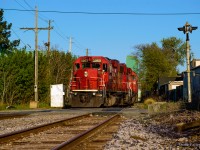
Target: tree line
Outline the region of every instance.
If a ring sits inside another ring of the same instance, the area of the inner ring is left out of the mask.
[[[10,105],[19,104],[26,104],[33,100],[34,100],[34,83],[35,79],[34,74],[35,69],[34,68],[35,62],[34,55],[34,51],[28,51],[25,47],[21,49],[16,48],[20,45],[20,40],[14,40],[12,41],[9,39],[11,35],[11,31],[12,24],[7,22],[3,20],[3,10],[0,10],[0,104]],[[51,52],[49,53],[45,50],[40,49],[38,52],[38,88],[39,102],[50,103],[50,84],[63,84],[66,86],[68,86],[71,73],[72,63],[76,57],[71,55],[71,53],[66,53],[55,48],[51,48]]]
[[[18,50],[18,49],[9,54],[1,54],[0,57],[0,99],[1,104],[11,105],[16,104],[25,104],[29,102],[34,99],[34,52],[29,52],[25,49]],[[55,49],[56,50],[52,50],[50,56],[47,55],[47,51],[39,51],[38,56],[38,86],[39,100],[40,102],[49,103],[50,101],[50,84],[63,84],[68,86],[71,73],[72,63],[75,58],[69,53],[62,52]]]

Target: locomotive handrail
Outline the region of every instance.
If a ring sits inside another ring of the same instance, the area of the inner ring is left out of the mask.
[[[97,86],[101,87],[105,87],[105,84],[103,78],[99,77],[89,77],[88,79],[87,77],[87,82],[89,80],[90,82],[90,79],[96,79],[100,84]],[[124,85],[125,83],[126,87],[126,90],[131,90],[132,92],[131,84],[134,84],[133,80],[132,82],[122,82],[120,83]],[[79,82],[79,84],[82,80],[81,77],[74,77],[71,79],[78,79],[78,81],[73,81],[73,80],[70,82],[74,83]],[[74,86],[76,85],[72,85],[72,84],[69,86]]]
[[[105,87],[105,85],[103,79],[104,78],[98,77],[90,77],[85,79],[88,81],[89,80],[90,82],[90,79],[96,79],[99,83],[100,81],[99,87]],[[72,79],[71,83],[75,83],[76,84],[76,82],[82,83],[81,82],[82,78],[81,77],[72,77]],[[77,86],[76,85],[70,84],[71,88],[73,86]],[[77,78],[79,80],[77,81],[72,80]]]

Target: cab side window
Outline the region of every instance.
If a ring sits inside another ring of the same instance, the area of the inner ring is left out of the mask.
[[[80,64],[78,62],[76,65],[75,63],[76,69],[80,69]]]
[[[120,66],[120,73],[123,73],[124,71],[124,67],[122,66]]]
[[[78,63],[77,62],[74,66],[75,71],[78,69],[80,69],[80,64]]]
[[[103,64],[103,69],[106,73],[107,71],[107,64]]]
[[[100,64],[98,63],[92,63],[92,68],[100,68]]]

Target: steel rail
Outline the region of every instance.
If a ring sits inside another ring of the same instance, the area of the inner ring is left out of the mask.
[[[16,118],[25,117],[23,116],[27,116],[30,114],[26,113],[28,114],[24,114],[20,113],[22,114],[0,114],[0,120],[9,119]]]
[[[9,142],[9,141],[18,139],[23,137],[26,136],[30,135],[32,133],[37,133],[53,127],[59,126],[60,125],[64,122],[69,121],[73,121],[83,118],[90,116],[91,115],[90,113],[88,114],[80,115],[78,116],[64,119],[50,123],[45,124],[36,126],[35,127],[31,127],[29,128],[16,131],[0,135],[0,144],[2,143]]]
[[[105,127],[108,126],[111,122],[120,117],[120,116],[121,115],[117,114],[104,121],[95,126],[88,130],[83,132],[84,133],[81,133],[65,142],[64,142],[57,146],[52,149],[53,150],[64,150],[73,148],[73,147],[78,145],[79,144],[85,139],[89,137],[93,134],[94,134]]]

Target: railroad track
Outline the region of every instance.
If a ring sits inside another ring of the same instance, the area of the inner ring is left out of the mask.
[[[98,115],[87,114],[71,118],[66,119],[52,123],[26,129],[20,131],[16,131],[11,133],[0,135],[0,149],[72,149],[76,149],[80,149],[80,145],[87,143],[92,143],[97,142],[96,148],[101,143],[104,143],[111,138],[112,134],[116,131],[118,126],[121,121],[120,119],[120,115],[115,115],[111,117],[100,116]],[[100,134],[108,132],[102,136]],[[101,144],[100,148],[104,145]],[[90,140],[93,139],[93,141]],[[92,144],[87,144],[90,145]]]
[[[4,114],[0,114],[0,120],[7,119],[17,118],[27,116],[30,114],[28,113],[12,113],[8,114],[10,113],[6,113]]]
[[[34,113],[41,112],[49,112],[52,110],[39,110],[37,111],[29,111],[15,112],[4,112],[2,113],[1,111],[0,116],[0,120],[9,119],[18,118],[30,115]]]

